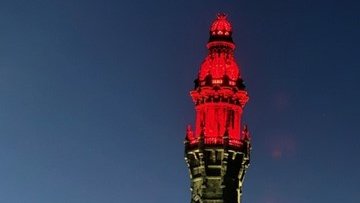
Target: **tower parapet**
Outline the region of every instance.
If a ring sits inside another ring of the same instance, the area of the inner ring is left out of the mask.
[[[196,115],[194,132],[189,125],[186,130],[185,147],[185,159],[190,172],[191,184],[191,203],[240,203],[240,199],[242,192],[242,184],[244,177],[245,171],[249,164],[250,158],[250,134],[246,126],[241,127],[241,119],[243,110],[249,98],[241,75],[239,67],[235,60],[234,55],[235,45],[232,38],[232,28],[231,23],[227,20],[227,16],[220,13],[211,25],[209,42],[207,43],[208,53],[200,68],[197,79],[195,81],[195,87],[190,93],[195,106]]]

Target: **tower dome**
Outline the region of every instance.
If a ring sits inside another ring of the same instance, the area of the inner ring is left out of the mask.
[[[232,34],[232,26],[230,22],[228,21],[227,16],[227,15],[223,13],[219,13],[216,18],[211,25],[210,30],[210,35],[209,42],[218,41],[234,42],[233,41],[231,36]]]
[[[211,33],[211,35],[230,35],[232,28],[231,24],[227,19],[227,15],[222,13],[220,14],[218,14],[216,19],[215,20],[212,24],[210,29]]]

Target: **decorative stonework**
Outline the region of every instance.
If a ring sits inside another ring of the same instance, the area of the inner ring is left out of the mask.
[[[185,159],[188,166],[191,182],[191,203],[240,203],[245,172],[249,165],[251,144],[250,143],[250,134],[246,126],[241,127],[242,112],[249,98],[242,79],[239,68],[234,58],[234,53],[235,45],[232,39],[232,27],[225,14],[219,14],[210,27],[210,38],[207,46],[210,51],[201,66],[199,72],[198,77],[195,81],[195,88],[190,93],[195,105],[196,115],[194,132],[189,124],[187,128],[185,142]]]

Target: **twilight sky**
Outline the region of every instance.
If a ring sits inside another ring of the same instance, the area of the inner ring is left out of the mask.
[[[194,120],[194,107],[189,95],[200,64],[207,54],[208,27],[218,12],[227,12],[234,28],[233,37],[237,46],[236,56],[250,95],[243,119],[251,129],[253,146],[251,164],[245,179],[243,203],[359,203],[360,161],[360,54],[360,1],[341,0],[205,0],[186,1],[164,0],[155,1],[137,0],[0,0],[0,203],[182,203],[190,201],[188,172],[183,158],[185,126]]]

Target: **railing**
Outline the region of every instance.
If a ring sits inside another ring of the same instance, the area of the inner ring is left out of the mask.
[[[207,145],[223,145],[224,143],[224,139],[221,137],[208,137],[204,138],[204,144]],[[232,146],[239,147],[243,145],[243,142],[241,140],[233,139],[230,138],[228,141],[228,145]],[[190,140],[188,141],[190,145],[195,145],[199,144],[200,140],[194,139],[195,140]]]

